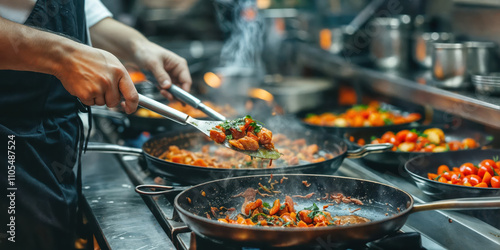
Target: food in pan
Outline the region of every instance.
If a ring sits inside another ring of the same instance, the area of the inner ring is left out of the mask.
[[[321,114],[309,114],[303,121],[309,124],[320,126],[345,127],[367,127],[378,126],[395,125],[409,123],[417,121],[421,119],[421,115],[417,113],[411,113],[407,115],[402,115],[399,113],[387,110],[381,108],[379,102],[373,102],[368,105],[356,105],[341,114],[336,114],[329,112]]]
[[[261,147],[271,150],[274,150],[274,145],[272,141],[272,132],[266,128],[262,127],[261,123],[251,118],[253,117],[247,115],[243,118],[239,118],[234,120],[227,120],[214,128],[210,130],[210,138],[218,143],[223,143],[226,141],[233,147],[242,150],[256,151]]]
[[[326,211],[327,208],[336,204],[345,203],[354,203],[358,205],[364,205],[360,200],[345,196],[341,194],[328,194],[322,200],[331,199],[331,204],[323,206],[321,210],[314,202],[311,206],[298,210],[296,204],[291,197],[287,195],[282,203],[279,198],[270,203],[265,202],[261,199],[256,199],[257,194],[263,196],[259,191],[275,194],[281,192],[274,190],[273,185],[268,188],[259,183],[260,186],[259,190],[250,188],[238,195],[231,198],[244,197],[245,201],[243,202],[239,213],[235,215],[236,209],[231,207],[231,209],[211,207],[211,213],[219,222],[226,223],[253,226],[284,227],[314,227],[337,226],[365,223],[371,220],[360,216],[354,215],[333,216],[330,212]],[[306,197],[297,195],[292,197],[300,197],[306,199]],[[359,211],[362,208],[358,208],[351,212]],[[278,181],[274,181],[273,184],[278,185]],[[212,216],[206,215],[210,218]]]
[[[479,143],[471,138],[467,138],[460,141],[452,141],[446,142],[445,137],[445,133],[440,128],[430,128],[423,131],[418,131],[414,129],[410,130],[402,130],[396,133],[389,131],[383,134],[382,137],[378,138],[374,136],[371,139],[371,144],[390,143],[394,145],[391,151],[408,152],[438,152],[453,151],[467,149],[471,149],[479,147]],[[365,139],[361,138],[356,141],[360,145],[365,145],[366,143]],[[350,141],[354,142],[356,138],[350,137]]]
[[[206,114],[199,110],[191,106],[182,103],[177,101],[176,102],[168,103],[168,106],[180,111],[194,118],[199,118],[206,117]],[[203,101],[204,104],[221,114],[228,116],[234,116],[237,112],[228,104],[222,106],[216,105],[208,101]],[[141,117],[152,118],[162,118],[164,117],[152,111],[143,108],[139,108],[134,114]]]
[[[200,150],[193,151],[180,148],[178,146],[172,145],[165,151],[157,156],[157,157],[166,161],[177,163],[203,167],[220,168],[254,168],[277,167],[291,166],[299,164],[321,162],[333,158],[333,155],[324,151],[316,144],[307,144],[305,139],[297,139],[293,140],[282,134],[277,134],[272,137],[272,142],[277,150],[282,154],[281,158],[277,160],[273,160],[269,166],[267,161],[259,159],[252,159],[248,155],[223,147],[219,147],[212,144],[203,145]]]
[[[428,179],[450,184],[467,186],[471,187],[496,188],[500,188],[500,161],[491,159],[483,159],[478,165],[468,162],[463,164],[459,167],[450,167],[446,165],[439,166],[436,173],[428,173]]]

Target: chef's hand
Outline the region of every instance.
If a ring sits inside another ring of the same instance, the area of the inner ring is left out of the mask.
[[[183,58],[168,50],[149,41],[145,41],[136,51],[135,56],[135,62],[138,66],[151,72],[154,76],[159,84],[161,94],[171,100],[173,99],[172,95],[167,91],[170,87],[172,83],[177,85],[189,92],[192,82],[192,81],[186,60]]]
[[[136,111],[138,103],[138,94],[134,85],[127,71],[121,62],[113,55],[109,52],[84,45],[79,45],[75,50],[68,53],[64,58],[59,69],[55,74],[69,93],[79,98],[82,103],[89,106],[96,105],[102,106],[115,107],[121,102],[122,108],[129,114]],[[124,101],[121,101],[121,96],[123,96]]]
[[[192,82],[188,67],[185,59],[166,49],[151,42],[138,31],[111,18],[106,18],[90,27],[90,32],[93,46],[103,49],[110,52],[125,61],[134,63],[142,69],[152,72],[161,87],[161,93],[168,98],[173,98],[166,90],[170,87],[172,83],[178,85],[185,90],[189,91]]]

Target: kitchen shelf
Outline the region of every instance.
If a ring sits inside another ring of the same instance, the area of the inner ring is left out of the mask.
[[[417,70],[413,70],[405,72],[386,72],[378,70],[359,62],[359,58],[351,58],[337,55],[321,49],[313,45],[304,43],[296,43],[295,46],[297,64],[309,67],[322,72],[330,76],[353,80],[361,85],[364,89],[387,96],[399,98],[413,103],[429,107],[473,121],[496,128],[500,128],[500,98],[491,96],[480,95],[470,91],[459,91],[442,89],[432,86],[432,81],[429,76],[429,72]]]

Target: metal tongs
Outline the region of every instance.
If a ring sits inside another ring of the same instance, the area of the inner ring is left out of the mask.
[[[221,124],[221,120],[226,120],[225,117],[201,103],[195,104],[202,108],[207,115],[218,117],[219,121],[209,121],[196,119],[184,113],[170,107],[157,101],[140,94],[139,95],[139,106],[157,113],[171,120],[183,125],[191,125],[206,135],[210,137],[210,130]],[[233,147],[226,141],[222,145],[233,150],[246,154],[253,157],[268,159],[277,159],[282,155],[277,151],[260,148],[256,151],[239,150]],[[176,86],[172,85],[176,92],[174,93],[170,90],[173,95],[188,100],[194,104],[199,100]]]
[[[168,90],[172,95],[181,101],[201,111],[210,117],[216,120],[221,121],[225,121],[226,119],[223,115],[217,112],[211,108],[204,104],[199,99],[185,91],[181,88],[173,84],[172,84],[170,88]]]

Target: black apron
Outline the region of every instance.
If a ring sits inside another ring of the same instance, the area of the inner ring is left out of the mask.
[[[73,167],[77,159],[82,128],[78,113],[80,105],[77,99],[66,91],[59,80],[53,76],[40,73],[0,70],[0,195],[0,249],[73,249],[78,195]],[[83,43],[88,42],[83,0],[38,0],[25,25],[36,27],[58,33]],[[7,151],[8,146],[16,145],[11,151]],[[17,49],[14,42],[12,49]]]

